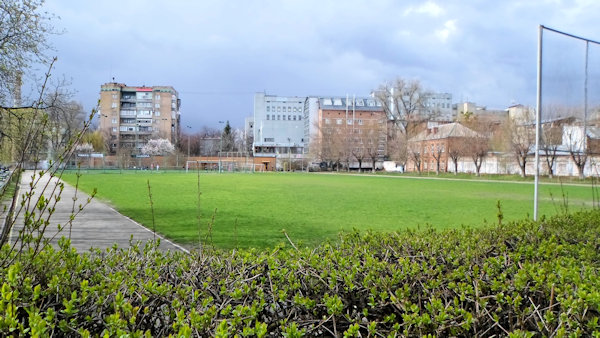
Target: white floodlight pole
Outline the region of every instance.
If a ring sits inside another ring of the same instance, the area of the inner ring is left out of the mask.
[[[536,222],[538,218],[538,204],[539,182],[539,148],[541,129],[541,116],[542,107],[541,103],[542,81],[542,41],[544,25],[539,25],[538,44],[538,52],[537,75],[536,114],[535,137],[536,137],[535,146],[535,169],[534,192],[534,203],[533,218]]]

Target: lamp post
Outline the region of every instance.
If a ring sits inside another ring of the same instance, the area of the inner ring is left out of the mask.
[[[219,157],[218,168],[220,174],[222,171],[221,153],[222,152],[223,130],[221,130],[220,139],[220,144]],[[223,124],[225,122],[223,121],[219,121],[218,120],[219,124]]]
[[[135,142],[135,146],[134,144],[136,156],[138,160],[138,169],[141,169],[141,165],[140,150],[138,146],[139,139],[139,135],[140,123],[136,123],[136,127]]]
[[[288,137],[287,139],[288,141],[288,171],[291,172],[291,138]]]

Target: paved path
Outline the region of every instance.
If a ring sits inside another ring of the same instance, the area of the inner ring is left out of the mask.
[[[71,244],[79,251],[86,251],[93,247],[103,249],[110,247],[116,244],[121,248],[126,248],[130,246],[130,240],[133,236],[133,242],[140,241],[144,243],[154,238],[154,233],[127,217],[122,215],[106,204],[96,199],[92,200],[75,219],[71,229]],[[56,210],[50,219],[50,225],[44,235],[49,236],[56,234],[58,224],[65,225],[72,214],[73,200],[76,194],[75,210],[86,203],[90,196],[80,191],[76,192],[74,188],[65,183],[61,198],[56,206]],[[39,192],[48,182],[48,187],[43,195],[48,198],[58,181],[55,177],[51,181],[49,175],[45,175],[37,182],[35,191]],[[27,171],[22,175],[20,197],[31,190],[29,186],[33,171]],[[160,248],[164,250],[188,251],[182,247],[156,235],[156,238],[161,238]],[[19,231],[23,226],[22,216],[13,229],[11,235],[11,242],[15,241]],[[52,240],[52,244],[56,244],[61,236],[69,237],[69,230],[67,226],[58,237]]]

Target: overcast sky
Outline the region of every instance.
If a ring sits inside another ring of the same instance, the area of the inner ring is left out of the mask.
[[[567,1],[535,0],[474,1],[452,0],[447,1],[351,0],[342,1],[312,0],[219,1],[215,0],[188,1],[114,0],[93,1],[47,0],[46,9],[60,17],[53,25],[65,33],[52,38],[58,60],[55,72],[71,80],[76,99],[89,111],[98,99],[101,84],[114,80],[133,86],[171,85],[179,92],[181,100],[182,129],[188,124],[198,131],[202,126],[218,127],[218,120],[229,120],[234,127],[242,127],[244,118],[253,114],[253,96],[256,91],[285,96],[328,95],[342,96],[348,95],[366,96],[381,84],[399,77],[420,80],[428,90],[452,93],[454,102],[470,101],[493,108],[505,108],[514,103],[535,105],[537,40],[539,24],[600,41],[600,0]]]

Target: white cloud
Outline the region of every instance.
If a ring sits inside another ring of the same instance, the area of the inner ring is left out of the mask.
[[[404,11],[404,15],[407,16],[414,13],[417,14],[424,14],[433,17],[438,17],[446,12],[445,10],[434,2],[428,1],[420,6],[410,6]]]
[[[449,20],[444,23],[444,28],[435,31],[435,34],[437,38],[441,40],[441,42],[446,42],[452,33],[453,34],[456,30],[456,20]]]

